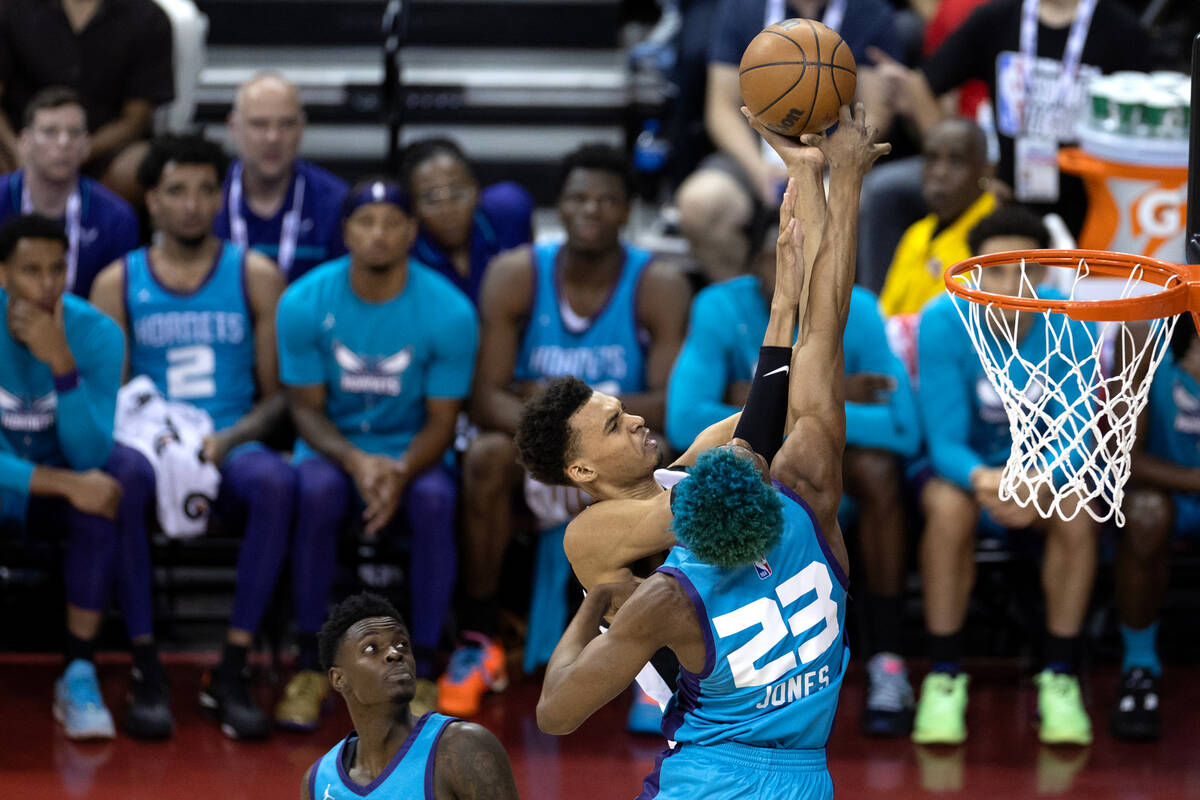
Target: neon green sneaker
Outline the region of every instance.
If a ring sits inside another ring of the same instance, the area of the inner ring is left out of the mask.
[[[1087,745],[1092,742],[1091,722],[1083,703],[1077,676],[1044,670],[1033,679],[1038,688],[1039,736],[1040,741],[1047,744],[1064,744]]]
[[[965,714],[967,703],[967,691],[968,677],[964,672],[954,676],[941,672],[930,672],[923,681],[914,721],[912,740],[919,744],[960,744],[966,740]]]

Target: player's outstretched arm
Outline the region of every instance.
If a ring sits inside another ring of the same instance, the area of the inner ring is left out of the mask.
[[[684,590],[674,578],[657,572],[642,583],[603,584],[593,588],[558,643],[547,666],[537,710],[538,727],[547,733],[562,735],[572,732],[592,714],[630,685],[644,666],[661,647],[671,647],[684,665],[699,671],[704,661],[704,645],[696,614]],[[600,634],[600,622],[615,610],[608,632]]]
[[[874,144],[876,131],[867,124],[861,103],[853,111],[843,106],[837,131],[829,137],[806,135],[803,142],[820,148],[831,170],[830,191],[824,233],[809,280],[806,306],[801,310],[798,336],[792,359],[789,404],[794,423],[787,441],[772,464],[772,475],[798,492],[812,506],[823,529],[832,533],[841,496],[842,456],[845,439],[843,333],[849,309],[855,266],[859,199],[863,178],[875,160],[891,148],[888,144]],[[762,128],[774,147],[781,138]]]
[[[769,450],[771,455],[778,448],[785,422],[786,408],[786,375],[808,264],[803,257],[804,226],[797,218],[799,204],[802,200],[801,179],[790,177],[780,207],[776,278],[758,369],[746,408],[755,418],[746,422],[764,433],[756,437],[745,430],[740,413],[712,425],[700,433],[685,453],[674,463],[691,466],[704,450],[725,444],[736,435],[748,439],[763,439],[773,441],[773,445],[764,446],[752,440],[756,450]],[[808,173],[807,180],[820,182],[820,163],[807,157],[795,171]],[[776,368],[783,370],[776,378],[784,383],[782,392],[771,391],[763,382]]]
[[[507,754],[495,735],[481,725],[468,722],[453,722],[446,728],[437,747],[434,769],[435,800],[518,800],[518,794]]]

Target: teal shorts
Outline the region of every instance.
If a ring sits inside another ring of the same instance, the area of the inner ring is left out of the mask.
[[[773,800],[833,800],[833,784],[827,768],[824,750],[790,750],[756,747],[734,743],[713,745],[679,744],[657,756],[654,770],[645,778],[643,790],[637,800],[726,800],[757,798]]]

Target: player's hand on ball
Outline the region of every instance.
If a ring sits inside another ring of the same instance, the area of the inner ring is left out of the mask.
[[[783,161],[789,173],[797,169],[823,169],[824,158],[820,150],[805,144],[799,139],[782,135],[767,128],[761,121],[754,117],[746,106],[742,106],[741,111],[751,126],[776,152]]]
[[[111,520],[116,518],[123,488],[115,478],[97,469],[93,469],[74,474],[66,489],[66,498],[76,509],[84,513],[97,515]]]
[[[857,102],[852,113],[849,106],[841,107],[838,128],[829,136],[806,134],[800,138],[805,144],[819,148],[832,170],[851,169],[865,174],[877,159],[891,150],[891,144],[875,142],[879,131],[868,123],[863,104]]]

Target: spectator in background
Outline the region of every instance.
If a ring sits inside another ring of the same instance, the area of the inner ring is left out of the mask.
[[[401,167],[404,181],[412,198],[420,229],[411,254],[421,262],[432,267],[452,282],[477,306],[484,272],[492,258],[501,252],[532,242],[533,198],[518,184],[507,180],[481,189],[474,167],[456,143],[446,138],[429,138],[411,143],[404,151]]]
[[[297,667],[276,717],[294,727],[315,728],[328,683],[317,661],[317,635],[326,616],[336,565],[336,541],[351,510],[361,516],[367,537],[405,526],[411,536],[409,580],[420,705],[431,706],[436,651],[449,610],[457,571],[455,519],[459,487],[442,460],[453,441],[456,419],[470,388],[478,341],[478,322],[472,305],[446,279],[408,256],[418,228],[404,187],[383,178],[359,182],[345,198],[343,236],[350,254],[318,268],[287,289],[278,309],[280,368],[299,436],[293,456],[299,480],[292,569],[300,647]]]
[[[504,656],[497,640],[497,599],[501,569],[512,531],[511,495],[525,475],[517,463],[513,439],[522,403],[545,379],[574,374],[596,389],[619,396],[630,413],[641,415],[652,429],[662,430],[667,379],[683,338],[690,292],[684,277],[654,262],[650,253],[622,242],[620,236],[629,214],[634,181],[626,155],[606,145],[585,145],[567,156],[559,173],[558,210],[566,230],[566,241],[520,248],[501,255],[490,265],[480,294],[481,350],[472,400],[472,419],[484,431],[471,442],[464,459],[465,512],[463,569],[465,602],[461,622],[465,641],[439,685],[439,708],[444,714],[473,715],[486,688],[504,685]]]
[[[1178,319],[1171,343],[1171,352],[1155,373],[1133,451],[1132,479],[1123,504],[1126,523],[1121,535],[1115,566],[1116,604],[1123,649],[1122,677],[1110,719],[1113,736],[1126,740],[1156,740],[1161,735],[1160,682],[1162,667],[1156,650],[1158,625],[1168,581],[1167,547],[1172,535],[1193,538],[1200,533],[1200,344],[1192,318],[1188,314]]]
[[[75,88],[82,100],[90,133],[91,150],[83,170],[129,202],[140,206],[142,191],[135,173],[146,152],[155,107],[173,100],[172,30],[167,16],[153,0],[6,0],[0,7],[0,165],[7,171],[17,168],[20,149],[11,122],[22,119],[24,108],[39,90],[55,85]]]
[[[215,234],[244,248],[251,248],[274,260],[289,284],[315,266],[345,253],[341,235],[341,204],[348,188],[341,179],[297,156],[306,120],[295,85],[276,74],[259,74],[240,86],[226,124],[238,155],[225,176],[222,207],[214,225]]]
[[[253,700],[246,671],[248,649],[272,594],[287,549],[295,490],[295,475],[283,457],[259,443],[281,420],[287,406],[279,385],[274,329],[276,305],[284,284],[276,266],[262,254],[245,250],[212,234],[212,222],[220,206],[220,180],[226,161],[218,145],[198,137],[156,138],[139,172],[157,234],[155,245],[133,251],[101,272],[92,290],[92,302],[129,332],[129,375],[147,375],[166,400],[185,402],[209,414],[215,432],[203,438],[200,458],[222,472],[215,508],[224,519],[243,523],[234,602],[220,663],[205,679],[199,702],[215,713],[224,734],[235,739],[265,738],[270,731],[267,717]],[[122,518],[124,581],[129,588],[126,616],[134,644],[153,641],[152,573],[145,520],[159,492],[171,491],[145,456],[137,454],[139,467],[121,479],[127,503],[138,503],[137,512]],[[172,483],[190,479],[187,471],[171,471]]]
[[[936,6],[924,29],[921,55],[923,59],[927,59],[933,55],[949,35],[958,29],[976,8],[991,0],[934,0]],[[969,119],[975,119],[980,105],[990,100],[986,83],[979,79],[970,79],[956,90],[958,96],[955,105],[958,114]]]
[[[866,600],[869,629],[868,695],[863,721],[865,733],[896,736],[909,734],[914,696],[899,652],[903,585],[907,563],[903,508],[901,459],[914,457],[921,443],[914,401],[905,367],[890,351],[875,297],[866,288],[853,288],[844,339],[846,380],[846,449],[844,461],[845,493],[859,504],[860,522],[858,529],[867,582]],[[682,451],[705,428],[732,415],[745,403],[768,320],[769,302],[775,288],[775,229],[770,232],[754,262],[754,273],[709,286],[698,294],[692,306],[690,329],[672,372],[667,397],[666,431],[673,446]],[[820,174],[812,181],[820,195],[799,196],[797,203],[824,202]],[[805,252],[810,267],[816,252]]]
[[[926,136],[922,161],[922,196],[932,213],[908,228],[897,247],[880,296],[883,313],[888,316],[918,313],[929,300],[941,294],[945,287],[943,275],[947,268],[971,256],[967,241],[969,231],[996,208],[996,198],[985,189],[991,169],[987,159],[987,141],[984,131],[968,119],[954,118],[939,122]]]
[[[721,0],[712,27],[704,105],[705,129],[718,152],[706,157],[679,188],[676,197],[683,234],[700,245],[712,281],[721,281],[741,273],[748,244],[741,233],[752,218],[756,205],[775,208],[785,180],[785,171],[777,157],[764,151],[764,145],[742,117],[738,67],[744,50],[764,26],[792,17],[820,19],[843,35],[859,65],[858,96],[883,135],[890,128],[891,111],[880,93],[882,84],[875,79],[866,57],[867,47],[880,47],[901,61],[904,51],[895,30],[893,8],[883,0]]]
[[[1069,521],[1057,516],[1043,521],[1033,506],[999,499],[1000,475],[1013,445],[1007,415],[959,318],[954,297],[945,294],[930,302],[922,313],[918,344],[920,382],[918,405],[934,473],[919,495],[926,521],[920,551],[926,629],[929,636],[932,668],[922,684],[912,739],[921,744],[960,744],[966,737],[967,676],[961,669],[962,631],[975,575],[975,537],[978,524],[999,532],[1034,528],[1046,537],[1042,576],[1046,610],[1046,633],[1042,671],[1036,676],[1040,741],[1049,744],[1089,744],[1092,738],[1091,724],[1080,693],[1077,671],[1078,640],[1095,575],[1097,524],[1082,510]],[[1049,234],[1038,218],[1022,208],[1007,208],[984,219],[971,231],[969,242],[973,255],[1049,246]],[[1017,335],[1020,357],[1036,364],[1045,359],[1046,324],[1084,326],[1061,315],[1049,323],[1039,314],[1024,314]],[[1022,290],[1022,265],[1010,264],[983,269],[979,285],[983,291],[1016,297]],[[1063,341],[1091,341],[1086,330],[1060,332]],[[1040,265],[1027,267],[1028,278],[1035,286],[1041,281]],[[1039,297],[1063,297],[1049,287],[1041,286]],[[1011,326],[1014,312],[1000,311]],[[1065,380],[1064,389],[1071,392],[1071,380]]]
[[[896,112],[912,119],[924,135],[945,115],[937,98],[973,79],[984,80],[993,99],[1000,150],[997,177],[1017,199],[1041,216],[1055,211],[1077,237],[1087,208],[1082,183],[1076,176],[1060,175],[1053,155],[1057,145],[1075,141],[1075,124],[1086,101],[1086,85],[1095,76],[1120,70],[1145,70],[1151,66],[1152,53],[1148,36],[1134,15],[1117,0],[1042,0],[1036,6],[1037,26],[1024,42],[1020,31],[1023,0],[995,0],[977,8],[918,70],[906,69],[885,53],[873,51]],[[1079,52],[1067,51],[1072,30],[1084,38]],[[1036,62],[1031,84],[1024,79],[1025,67]],[[1069,70],[1066,81],[1061,80],[1064,69]]]
[[[68,238],[60,225],[38,215],[20,215],[9,219],[0,228],[0,409],[0,537],[64,535],[67,600],[66,670],[55,686],[54,711],[70,739],[114,738],[115,725],[101,695],[93,661],[96,640],[112,588],[118,537],[114,520],[121,509],[121,485],[112,473],[120,474],[129,451],[113,445],[113,423],[124,348],[120,327],[78,297],[65,295]],[[134,683],[128,720],[131,733],[169,735],[172,725],[165,701],[165,675],[153,648],[136,653]],[[147,721],[158,727],[150,731],[136,723]],[[147,684],[158,688],[148,703]]]
[[[60,87],[51,87],[36,93],[25,108],[23,128],[18,143],[23,168],[0,178],[0,220],[19,214],[35,213],[63,222],[68,238],[66,290],[86,299],[96,274],[105,266],[139,245],[139,234],[136,216],[128,204],[97,182],[79,174],[89,149],[85,110],[75,90]]]

